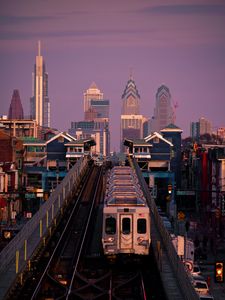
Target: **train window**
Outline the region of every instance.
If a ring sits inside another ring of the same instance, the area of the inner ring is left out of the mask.
[[[116,219],[112,217],[108,217],[107,219],[106,217],[105,224],[105,230],[106,234],[115,234],[116,232]]]
[[[122,233],[125,234],[130,234],[130,218],[123,218],[122,223]]]
[[[142,219],[138,219],[137,222],[137,231],[139,234],[143,234],[146,233],[146,219],[140,218]]]

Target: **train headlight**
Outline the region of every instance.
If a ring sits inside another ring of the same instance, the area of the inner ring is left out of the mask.
[[[115,240],[114,237],[110,237],[106,240],[109,242],[113,242]]]
[[[109,237],[105,239],[104,238],[104,243],[108,244],[106,243],[112,243],[116,240],[115,239],[114,237]]]
[[[137,242],[138,240],[138,244],[143,246],[148,247],[148,240],[144,239],[144,237],[138,237]]]

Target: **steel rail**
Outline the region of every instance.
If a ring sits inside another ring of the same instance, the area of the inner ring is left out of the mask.
[[[143,278],[142,273],[140,273],[141,279],[141,287],[143,298],[143,300],[147,300],[146,290],[145,287]]]
[[[68,220],[60,237],[49,260],[47,265],[44,270],[40,279],[32,295],[31,300],[34,300],[37,295],[39,291],[44,278],[47,274],[50,266],[58,248],[59,247],[61,242],[64,237],[65,232],[67,231],[68,227],[70,224],[70,222],[74,215],[74,213],[76,209],[82,194],[85,189],[85,185],[84,183],[80,192],[76,202],[73,208]],[[87,182],[90,174],[88,174],[87,179],[86,177],[85,183]],[[88,171],[91,172],[91,171],[92,170]]]
[[[86,227],[84,233],[80,248],[79,252],[77,256],[77,260],[75,265],[74,268],[73,274],[71,280],[68,290],[68,292],[66,296],[66,300],[68,300],[70,295],[72,291],[72,287],[75,279],[75,276],[77,272],[78,265],[80,261],[81,254],[83,250],[84,243],[86,239],[86,237],[88,230],[90,222],[94,207],[98,190],[99,184],[100,184],[100,180],[102,176],[103,168],[101,167],[99,176],[98,177],[97,184],[96,182],[95,190],[92,203],[89,214]]]

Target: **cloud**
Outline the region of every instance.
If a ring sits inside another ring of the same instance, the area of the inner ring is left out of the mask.
[[[152,6],[147,7],[144,9],[140,10],[141,13],[148,14],[170,15],[220,15],[224,16],[225,14],[225,4],[215,4],[217,5],[209,4],[204,5],[196,4],[190,4],[179,5],[174,4],[170,5],[166,5]]]
[[[131,1],[132,6],[125,6],[124,1],[122,6],[117,5],[110,9],[104,11],[102,6],[90,6],[83,4],[76,7],[74,6],[54,7],[46,9],[42,9],[43,15],[41,14],[41,10],[34,10],[26,11],[26,6],[22,7],[20,12],[14,11],[2,12],[0,16],[0,39],[1,47],[6,51],[7,47],[11,49],[20,47],[18,43],[40,39],[45,40],[54,47],[61,48],[61,46],[74,47],[87,46],[104,48],[113,47],[168,47],[198,45],[203,45],[211,43],[223,43],[223,39],[224,35],[222,29],[224,26],[225,5],[218,3],[214,5],[209,3],[205,4],[184,4],[182,5],[174,3],[170,5],[159,0],[154,2],[149,3],[148,1],[139,3]]]
[[[46,16],[41,15],[39,16],[24,16],[6,15],[0,15],[0,25],[3,26],[17,25],[21,25],[26,24],[32,22],[41,22],[45,21],[54,20],[59,18],[58,16],[54,16],[50,15]]]

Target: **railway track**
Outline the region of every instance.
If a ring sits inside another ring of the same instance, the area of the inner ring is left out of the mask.
[[[146,264],[132,264],[134,263],[126,264],[116,263],[112,265],[101,256],[97,258],[84,257],[81,262],[78,270],[75,275],[75,284],[68,298],[69,299],[86,300],[90,299],[113,300],[141,300],[152,299],[148,296],[153,292],[149,290],[149,278],[146,274]]]
[[[52,299],[63,297],[68,294],[70,281],[79,256],[83,247],[89,221],[90,221],[95,199],[94,199],[93,195],[97,189],[100,182],[99,178],[101,178],[100,173],[101,168],[91,166],[88,175],[82,180],[82,184],[79,190],[79,194],[75,195],[68,205],[59,224],[50,238],[46,240],[46,244],[33,259],[30,266],[23,279],[23,284],[18,284],[14,286],[8,294],[7,299]]]
[[[127,300],[166,299],[162,289],[159,277],[151,255],[146,257],[137,264],[131,261],[127,263],[122,260],[116,263],[112,264],[104,257],[101,242],[101,229],[96,229],[95,225],[103,199],[102,191],[102,187],[104,180],[102,167],[92,166],[89,172],[82,182],[79,193],[76,193],[65,211],[64,215],[51,238],[47,243],[43,251],[33,260],[29,274],[23,285],[15,287],[10,295],[6,300],[26,299],[45,300],[70,300],[74,299],[79,300],[95,299],[102,300]],[[91,254],[90,249],[93,242],[98,236],[99,251],[98,255]]]

